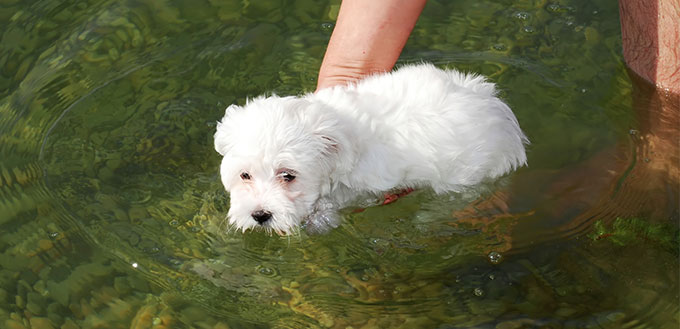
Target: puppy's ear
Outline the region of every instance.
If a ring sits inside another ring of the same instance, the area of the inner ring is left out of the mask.
[[[347,136],[342,126],[337,123],[333,125],[326,125],[321,128],[316,130],[314,134],[323,145],[322,157],[321,161],[331,170],[337,170],[344,171],[348,170],[352,167],[356,157],[353,151],[353,146]]]
[[[225,115],[222,120],[222,121],[217,123],[216,130],[214,137],[214,143],[216,151],[223,156],[227,153],[231,146],[230,139],[231,141],[231,128],[228,124],[229,118],[232,115],[237,111],[241,110],[241,107],[234,105],[230,105],[225,111]]]
[[[335,154],[339,153],[340,149],[339,143],[332,137],[321,134],[319,135],[318,135],[321,139],[324,146],[325,146],[324,150],[325,152],[323,153],[331,154]]]

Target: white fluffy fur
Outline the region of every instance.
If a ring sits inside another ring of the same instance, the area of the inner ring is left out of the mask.
[[[336,227],[335,209],[346,205],[363,193],[378,193],[404,187],[430,187],[439,193],[460,190],[488,178],[498,177],[526,163],[524,144],[528,142],[510,108],[497,97],[494,84],[477,75],[439,69],[428,63],[401,67],[395,72],[371,76],[353,85],[333,87],[299,97],[259,97],[249,101],[244,107],[233,105],[229,107],[215,134],[215,149],[224,157],[220,168],[222,181],[230,196],[229,223],[243,230],[259,226],[283,234],[295,232],[303,221],[322,227]],[[273,213],[271,219],[260,224],[250,215],[259,209]],[[296,177],[291,183],[281,178],[282,172],[294,173]],[[245,171],[251,178],[245,181],[240,177]]]

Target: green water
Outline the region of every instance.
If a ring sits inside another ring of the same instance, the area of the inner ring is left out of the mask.
[[[678,187],[677,113],[663,116],[631,80],[622,61],[617,2],[613,1],[574,1],[429,0],[399,63],[423,61],[485,74],[498,85],[532,143],[528,150],[529,166],[494,183],[457,195],[436,196],[426,190],[415,192],[390,205],[369,207],[364,212],[345,211],[343,225],[325,236],[272,237],[260,232],[230,233],[224,223],[229,203],[218,177],[219,156],[212,148],[212,134],[226,106],[263,93],[296,94],[312,90],[340,1],[284,0],[248,1],[35,1],[0,0],[0,321],[1,328],[523,328],[677,328],[679,316]]]

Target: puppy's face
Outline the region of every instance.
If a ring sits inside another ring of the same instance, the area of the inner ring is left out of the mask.
[[[327,193],[330,187],[329,177],[333,167],[333,156],[337,148],[336,140],[325,131],[332,131],[334,123],[331,118],[316,109],[307,101],[292,97],[282,98],[274,96],[267,98],[256,98],[243,107],[230,106],[223,120],[218,124],[215,139],[216,150],[224,156],[220,169],[222,182],[230,195],[229,223],[242,230],[258,227],[281,234],[289,234],[297,231],[300,224],[314,209],[315,203],[323,193]]]

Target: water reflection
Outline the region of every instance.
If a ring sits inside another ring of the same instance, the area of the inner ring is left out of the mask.
[[[289,3],[224,1],[199,4],[191,1],[157,2],[24,3],[11,1],[0,4],[0,19],[7,25],[0,47],[0,296],[0,324],[10,328],[35,327],[271,327],[294,328],[321,327],[488,327],[492,328],[551,327],[669,327],[677,322],[678,256],[677,247],[678,193],[678,95],[661,95],[633,79],[632,87],[616,52],[618,24],[616,5],[577,1],[565,3],[478,1],[431,1],[406,50],[404,61],[424,60],[486,74],[497,82],[532,140],[529,169],[458,195],[438,196],[419,190],[393,204],[344,213],[345,224],[325,236],[278,238],[256,233],[226,233],[223,225],[229,201],[217,178],[218,157],[210,145],[214,124],[228,104],[268,91],[291,93],[310,90],[329,31],[334,2],[293,1]]]

